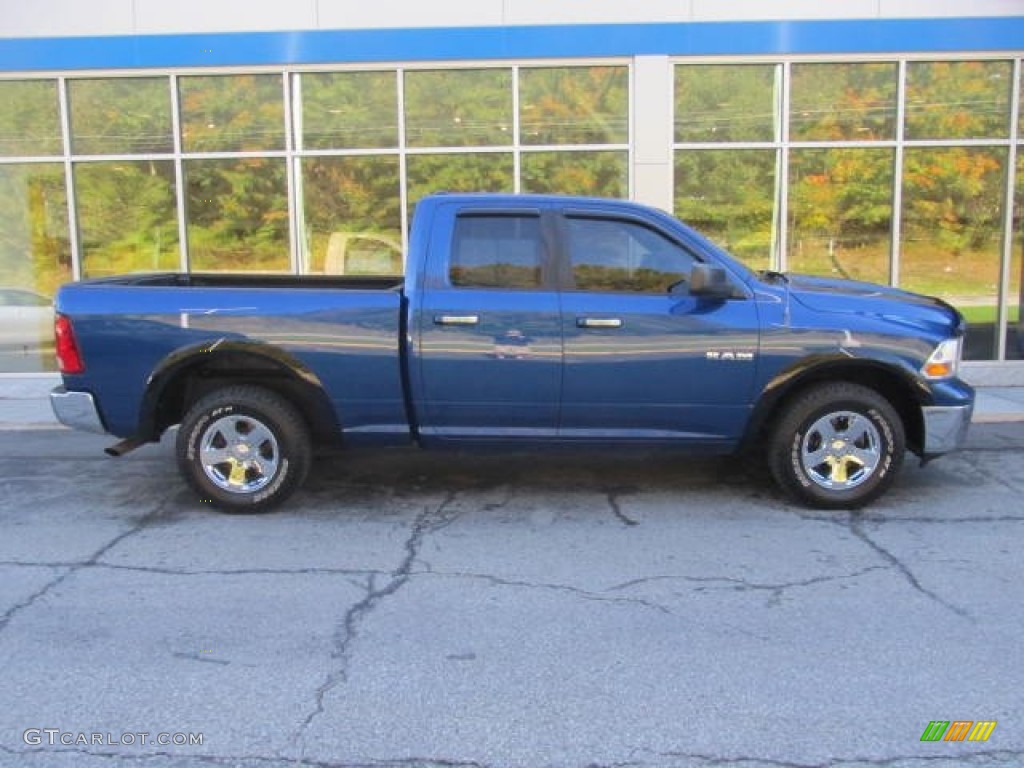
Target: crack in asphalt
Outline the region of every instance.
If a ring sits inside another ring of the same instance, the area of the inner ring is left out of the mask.
[[[130,528],[114,537],[98,549],[89,557],[83,561],[65,566],[51,566],[58,568],[67,568],[27,598],[7,609],[0,617],[0,634],[4,631],[12,619],[18,614],[30,608],[38,601],[73,575],[85,568],[94,567],[104,555],[126,539],[142,531],[162,515],[170,501],[165,499],[150,511],[144,515]]]
[[[448,512],[457,494],[452,490],[436,508],[428,508],[418,515],[413,524],[411,532],[404,545],[405,555],[397,568],[391,572],[389,580],[381,588],[376,585],[376,575],[371,573],[365,586],[366,594],[361,600],[350,607],[337,628],[334,639],[335,647],[331,657],[338,660],[338,668],[328,674],[315,693],[314,707],[304,718],[289,741],[293,746],[299,743],[312,723],[325,709],[325,698],[329,692],[347,680],[353,642],[357,639],[360,624],[377,606],[381,601],[397,592],[408,582],[412,575],[412,568],[417,559],[425,537],[448,526],[457,518],[458,513]]]
[[[216,664],[219,665],[228,666],[232,663],[227,660],[215,658],[198,653],[173,652],[170,654],[174,657],[185,660]]]
[[[935,592],[923,586],[909,567],[890,551],[872,539],[863,529],[863,522],[855,515],[851,515],[849,520],[843,525],[857,538],[888,562],[903,576],[905,581],[916,591],[960,617],[974,622],[973,617],[964,609],[946,600]]]
[[[351,577],[366,577],[383,575],[387,572],[374,569],[346,569],[326,567],[289,568],[198,569],[132,565],[105,562],[81,561],[38,561],[32,562],[7,560],[0,562],[0,567],[53,568],[64,568],[122,570],[160,575],[191,576],[224,575],[222,576],[251,575],[327,575]]]
[[[863,528],[865,523],[884,524],[897,524],[907,522],[916,522],[931,523],[931,519],[923,518],[917,521],[909,518],[887,518],[875,516],[869,516],[858,511],[848,513],[845,517],[837,516],[831,517],[810,515],[793,508],[793,513],[802,520],[829,523],[849,530],[851,534],[892,566],[914,590],[954,614],[973,623],[975,619],[968,611],[946,600],[935,592],[923,586],[911,569],[901,559],[870,537]],[[960,519],[950,520],[941,519],[937,523],[982,521],[976,518],[968,519]],[[1012,515],[1011,520],[1016,522],[1021,519]]]
[[[672,611],[664,606],[640,598],[612,597],[564,584],[530,582],[532,581],[505,579],[494,575],[469,572],[453,572],[428,569],[414,572],[409,576],[430,576],[446,578],[481,580],[496,586],[550,591],[568,594],[581,599],[590,601],[615,604],[633,607],[638,606],[653,610],[664,615],[674,615]]]
[[[969,452],[964,452],[962,455],[963,460],[973,469],[996,484],[1001,486],[1011,491],[1015,494],[1020,494],[1024,489],[1019,483],[1015,483],[1011,480],[1000,474],[994,472],[983,462]]]
[[[623,495],[635,493],[637,489],[633,487],[618,487],[605,490],[607,501],[611,509],[614,516],[625,525],[630,527],[639,525],[639,521],[631,518],[625,514],[618,499]]]
[[[669,575],[639,578],[610,587],[606,591],[618,591],[657,581],[679,581],[709,585],[724,584],[721,588],[739,592],[754,591],[765,591],[773,594],[768,603],[773,606],[779,603],[783,594],[790,589],[813,586],[818,584],[853,579],[874,571],[889,570],[891,566],[876,565],[867,567],[851,573],[828,576],[820,576],[796,581],[777,583],[759,583],[735,577],[721,576],[702,577]],[[708,591],[712,586],[695,588],[695,592]]]

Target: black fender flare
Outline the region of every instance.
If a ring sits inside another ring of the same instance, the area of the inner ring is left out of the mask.
[[[891,402],[905,424],[909,446],[916,450],[923,440],[923,425],[920,408],[929,398],[927,387],[914,373],[898,362],[836,353],[814,355],[800,359],[777,373],[761,390],[756,397],[748,424],[740,443],[740,451],[754,447],[760,434],[774,419],[787,400],[809,386],[828,381],[847,381],[859,383],[878,392]]]
[[[249,339],[220,338],[179,348],[161,360],[148,377],[139,411],[139,438],[151,441],[158,440],[164,429],[180,420],[182,403],[177,402],[184,398],[183,383],[204,372],[216,379],[253,379],[253,372],[259,370],[267,380],[256,379],[255,383],[265,384],[274,389],[273,382],[288,382],[286,395],[290,396],[319,438],[340,437],[340,424],[320,379],[313,370],[289,353],[277,346]],[[254,368],[247,371],[218,366],[232,359],[243,359],[253,362]],[[173,394],[174,405],[168,404],[168,397]]]

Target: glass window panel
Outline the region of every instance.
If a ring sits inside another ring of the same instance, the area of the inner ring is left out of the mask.
[[[142,271],[178,270],[180,263],[173,161],[119,161],[75,164],[74,177],[83,276],[92,277]]]
[[[428,194],[435,192],[512,192],[514,188],[514,171],[512,155],[507,153],[477,153],[465,154],[411,155],[407,158],[407,190],[409,210],[411,215],[415,203]]]
[[[179,78],[182,137],[183,149],[187,152],[247,151],[276,150],[285,148],[285,134],[282,80],[280,75],[234,75],[230,76],[192,76]]]
[[[906,139],[941,139],[1004,138],[1008,135],[1012,73],[1011,63],[1007,61],[962,61],[958,62],[910,62],[907,67],[906,106]]]
[[[1016,175],[1016,189],[1010,259],[1010,274],[1008,290],[1008,322],[1006,336],[1006,358],[1015,360],[1024,359],[1024,317],[1021,313],[1021,307],[1024,303],[1024,146],[1018,148]]]
[[[290,255],[286,168],[285,160],[274,158],[239,158],[223,160],[192,160],[185,163],[188,221],[188,241],[191,268],[196,271],[284,272],[290,270]]]
[[[455,224],[449,275],[452,286],[461,287],[531,289],[541,286],[541,266],[544,256],[544,245],[540,218],[536,216],[459,216]]]
[[[626,151],[552,151],[523,153],[521,157],[521,184],[523,192],[536,193],[571,194],[618,198],[629,197],[628,178],[628,157]]]
[[[57,163],[0,165],[0,309],[0,372],[33,372],[56,370],[53,346],[53,315],[52,298],[57,286],[71,279],[71,258],[66,194],[63,166]]]
[[[520,135],[522,144],[604,144],[628,142],[628,71],[626,67],[594,67],[525,68],[520,71]]]
[[[0,112],[0,156],[46,156],[62,154],[63,146],[57,86],[56,80],[30,80],[26,81],[0,81],[0,104],[4,105]]]
[[[773,227],[776,195],[776,172],[777,154],[775,150],[679,150],[675,156],[675,214],[756,270],[772,267]]]
[[[304,271],[312,273],[397,275],[403,273],[399,162],[397,156],[369,157],[310,157],[302,160],[302,183],[304,230]]]
[[[567,238],[575,287],[580,290],[592,291],[666,294],[673,285],[688,278],[693,266],[694,256],[656,231],[634,222],[586,217],[570,217],[567,221]]]
[[[900,286],[910,290],[942,297],[959,308],[969,320],[970,328],[965,347],[965,357],[972,359],[993,359],[995,351],[995,322],[1000,273],[1000,259],[1006,153],[1005,149],[982,147],[960,148],[908,148],[905,154],[903,184],[903,223],[901,243]]]
[[[892,226],[893,151],[886,149],[815,149],[791,151],[790,159],[788,269],[795,272],[834,276],[886,284],[890,282],[890,257]]]
[[[72,149],[73,153],[94,155],[109,154],[172,153],[174,149],[172,131],[171,102],[168,77],[150,78],[119,78],[76,80],[69,81],[68,90],[71,112]]]
[[[675,69],[675,140],[679,142],[769,141],[776,139],[776,65],[677,65]]]
[[[791,71],[790,138],[795,141],[860,141],[894,139],[896,126],[898,66],[894,63],[828,63],[824,64],[793,64]]]
[[[357,72],[305,74],[301,76],[303,149],[378,148],[396,147],[398,143],[398,115],[396,73],[392,71]]]
[[[411,147],[446,146],[484,146],[513,144],[513,112],[512,75],[509,69],[410,71],[405,74],[405,102],[406,142]]]

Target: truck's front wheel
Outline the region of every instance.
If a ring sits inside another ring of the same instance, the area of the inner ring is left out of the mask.
[[[251,513],[266,511],[285,500],[301,485],[309,469],[311,454],[309,431],[302,417],[291,403],[272,391],[257,386],[237,385],[219,389],[200,399],[190,408],[180,426],[176,446],[179,470],[204,502],[212,503],[226,512]]]
[[[871,389],[850,383],[831,383],[815,387],[790,404],[779,420],[773,434],[769,458],[773,475],[782,489],[806,505],[823,509],[853,509],[863,506],[881,495],[894,480],[905,454],[905,435],[901,419],[887,400]]]

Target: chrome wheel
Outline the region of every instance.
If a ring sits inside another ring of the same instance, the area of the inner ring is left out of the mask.
[[[260,421],[248,415],[230,415],[215,420],[204,430],[199,445],[199,458],[205,476],[218,487],[232,493],[252,493],[260,490],[269,484],[277,472],[281,461],[281,455],[277,440],[270,428]]]
[[[881,437],[875,425],[865,416],[852,411],[837,411],[825,415],[813,422],[804,434],[800,449],[800,459],[806,474],[816,485],[829,490],[845,490],[857,487],[873,475],[881,460],[883,453]]]

